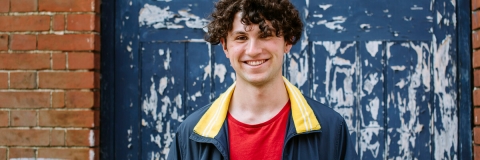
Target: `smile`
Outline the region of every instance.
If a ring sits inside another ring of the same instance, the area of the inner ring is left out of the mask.
[[[243,62],[245,63],[252,66],[257,66],[262,64],[266,62],[268,59],[264,59],[266,60],[259,60],[247,61]]]

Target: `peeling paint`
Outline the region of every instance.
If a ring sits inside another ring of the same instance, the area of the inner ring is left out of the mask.
[[[332,6],[332,4],[327,4],[323,5],[320,5],[318,6],[324,10],[326,10]]]
[[[145,4],[143,8],[140,11],[139,22],[140,26],[150,26],[157,29],[163,28],[172,29],[180,29],[186,27],[199,29],[203,29],[207,25],[209,21],[193,14],[189,13],[189,9],[178,10],[177,13],[170,11],[170,7],[168,5],[163,9],[157,6],[153,5]],[[181,22],[185,22],[185,26],[181,23]]]
[[[163,95],[163,93],[167,86],[168,80],[168,78],[166,77],[162,77],[160,80],[159,85],[160,83],[158,91],[160,94],[161,95]]]
[[[89,141],[89,145],[90,147],[94,147],[95,145],[95,138],[94,131],[92,130],[90,130],[89,135],[89,139],[88,137]]]
[[[452,87],[452,82],[455,82],[456,72],[456,65],[452,64],[453,60],[449,53],[452,43],[451,36],[447,35],[445,39],[437,46],[435,42],[432,47],[435,54],[433,63],[434,71],[434,85],[435,101],[437,101],[439,110],[434,110],[434,115],[442,115],[440,116],[435,116],[435,120],[443,125],[440,126],[436,125],[434,131],[434,138],[436,142],[434,154],[435,154],[435,159],[439,159],[450,158],[445,155],[446,153],[457,152],[458,126],[458,121],[456,105],[457,99],[457,95],[455,91],[451,89]],[[434,43],[436,40],[435,36],[433,41]],[[451,73],[454,75],[449,75],[446,73]]]

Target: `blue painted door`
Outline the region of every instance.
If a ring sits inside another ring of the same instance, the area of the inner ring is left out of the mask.
[[[305,30],[301,41],[285,56],[284,75],[306,95],[330,106],[342,115],[346,120],[358,154],[363,159],[457,159],[459,150],[458,141],[458,107],[457,42],[456,1],[448,0],[413,0],[397,1],[375,0],[325,0],[321,1],[295,0],[293,2],[300,12],[305,24]],[[212,45],[203,41],[207,17],[212,10],[214,2],[207,0],[119,0],[116,5],[116,33],[115,66],[117,71],[115,77],[115,157],[133,159],[166,159],[176,128],[189,114],[212,101],[235,81],[235,75],[220,46]]]

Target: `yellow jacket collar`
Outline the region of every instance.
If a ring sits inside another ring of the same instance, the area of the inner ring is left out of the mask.
[[[217,98],[206,112],[201,118],[194,128],[194,132],[200,135],[205,137],[214,138],[219,132],[225,120],[228,110],[231,98],[235,87],[235,82],[222,94]],[[286,86],[290,101],[291,105],[291,111],[297,134],[315,130],[320,130],[321,128],[320,124],[314,115],[313,111],[300,91],[292,84],[285,78],[283,78]]]

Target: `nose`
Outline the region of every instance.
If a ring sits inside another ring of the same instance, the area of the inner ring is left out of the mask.
[[[255,56],[261,53],[262,51],[262,45],[260,41],[253,38],[249,40],[249,42],[246,49],[246,54],[253,57],[254,56]]]

